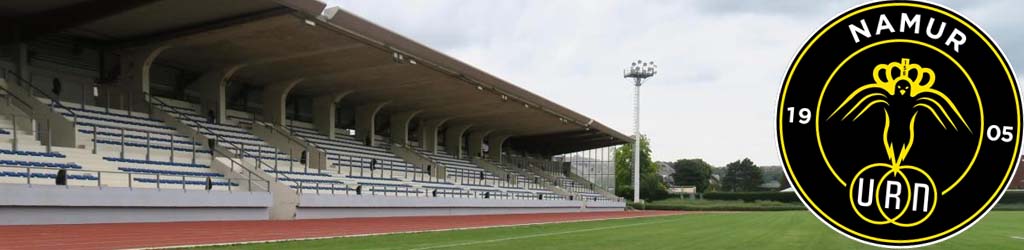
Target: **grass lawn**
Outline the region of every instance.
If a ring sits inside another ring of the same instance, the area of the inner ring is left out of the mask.
[[[202,249],[485,249],[490,250],[589,249],[810,249],[868,249],[872,248],[849,239],[834,232],[805,211],[787,211],[783,212],[754,212],[682,215],[652,218],[642,218],[469,230],[388,235],[218,247]],[[929,247],[929,249],[1024,249],[1024,211],[995,211],[970,230],[951,239]]]

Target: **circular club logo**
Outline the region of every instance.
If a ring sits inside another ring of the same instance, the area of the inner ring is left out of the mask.
[[[778,107],[778,139],[788,177],[803,202],[818,218],[837,231],[861,242],[883,247],[908,247],[928,245],[948,238],[966,229],[982,218],[1001,197],[1016,167],[1020,142],[1021,108],[1018,90],[1011,68],[996,44],[978,27],[956,12],[930,3],[894,1],[869,3],[852,9],[830,21],[812,36],[797,54],[784,80]]]

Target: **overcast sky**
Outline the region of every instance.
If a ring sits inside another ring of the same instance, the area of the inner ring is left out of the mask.
[[[629,63],[638,59],[656,61],[660,73],[641,88],[641,130],[651,138],[654,158],[663,162],[684,158],[701,158],[718,167],[747,156],[759,165],[779,165],[781,161],[778,153],[774,121],[781,80],[793,56],[808,36],[830,19],[860,2],[788,1],[634,1],[568,0],[492,1],[452,0],[326,0],[327,5],[340,7],[599,121],[627,135],[632,133],[632,85],[622,78],[622,71]],[[997,41],[1011,62],[1024,63],[1024,18],[1020,12],[1024,7],[1021,0],[943,2],[971,19]]]

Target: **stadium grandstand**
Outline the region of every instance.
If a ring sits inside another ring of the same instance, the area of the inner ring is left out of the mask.
[[[314,0],[21,0],[0,2],[0,69],[0,224],[27,224],[247,220],[608,211],[623,211],[625,203],[610,192],[614,185],[614,167],[610,156],[616,146],[630,143],[632,139],[596,121],[343,10]]]

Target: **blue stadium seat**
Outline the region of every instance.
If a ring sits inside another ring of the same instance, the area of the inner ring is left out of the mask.
[[[96,142],[101,144],[118,145],[118,146],[122,144],[120,141],[116,141],[108,140],[97,139]],[[133,147],[144,148],[148,146],[143,143],[124,142],[125,147]],[[170,146],[154,145],[149,145],[149,148],[153,149],[166,150],[170,151],[172,149]],[[187,152],[191,152],[192,150],[191,148],[175,147],[173,149],[175,151]],[[196,149],[197,153],[209,154],[211,150],[201,149]]]
[[[140,168],[124,167],[118,167],[118,169],[125,172],[134,173],[156,174],[163,175],[191,176],[206,177],[223,177],[223,175],[219,173],[207,172],[176,171],[168,170],[160,170]]]
[[[109,132],[97,131],[96,134],[99,135],[114,137],[120,137],[123,136],[119,133],[113,133]],[[196,142],[192,141],[178,140],[174,140],[172,141],[176,144],[190,145],[189,144],[201,145],[201,143]],[[125,134],[124,137],[133,139],[146,140],[147,138],[143,136],[129,134]],[[149,132],[153,135],[158,135],[172,137],[183,137],[181,136],[167,133]],[[163,138],[155,138],[151,137],[149,140],[154,141],[165,142],[170,143],[172,140]],[[94,132],[90,129],[80,129],[79,132],[86,134],[91,134]],[[136,130],[126,129],[126,131],[133,132],[148,132],[146,131],[140,131]],[[105,126],[99,126],[102,128],[107,128],[120,129],[120,128]],[[79,124],[83,124],[80,121]]]
[[[64,154],[57,152],[40,152],[30,151],[14,150],[10,150],[0,149],[0,154],[16,155],[29,156],[41,157],[60,158],[67,158]]]
[[[158,161],[139,159],[133,159],[110,157],[103,157],[103,159],[108,161],[129,163],[144,164],[154,165],[175,166],[183,167],[202,168],[209,168],[209,166],[200,164],[196,164],[177,162],[170,162]]]
[[[63,163],[41,162],[28,161],[16,160],[0,160],[0,165],[9,166],[34,167],[51,168],[74,169],[81,169],[82,167],[74,163]]]
[[[183,181],[179,179],[161,179],[157,180],[156,178],[132,178],[136,181],[143,183],[158,183],[163,184],[182,185],[183,183],[186,185],[193,185],[204,186],[208,183],[204,180],[187,180]],[[217,186],[238,186],[238,183],[223,181],[212,181],[212,185]]]

